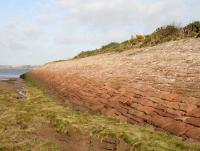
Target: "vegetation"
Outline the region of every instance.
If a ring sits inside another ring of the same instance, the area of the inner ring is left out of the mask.
[[[114,52],[121,52],[129,49],[145,47],[149,46],[153,46],[159,44],[170,41],[182,39],[190,37],[200,37],[200,21],[196,21],[192,23],[191,23],[184,27],[178,27],[174,25],[170,25],[158,28],[152,34],[148,35],[143,35],[145,36],[139,35],[135,35],[137,36],[121,43],[119,43],[113,42],[107,45],[106,45],[99,49],[88,51],[84,51],[73,58],[77,59],[75,58],[81,58],[95,55],[100,54]]]
[[[12,90],[0,90],[0,150],[5,151],[22,151],[20,150],[26,151],[30,150],[37,151],[42,150],[47,151],[47,149],[55,150],[59,149],[57,145],[52,143],[45,140],[42,140],[38,138],[34,135],[34,131],[40,126],[43,124],[47,123],[46,119],[42,116],[38,116],[40,108],[39,105],[39,101],[38,103],[34,103],[34,101],[29,98],[26,102],[17,99],[18,95],[15,91],[11,89]],[[27,95],[29,95],[29,91],[28,90]]]
[[[83,131],[90,130],[92,136],[100,139],[109,138],[116,138],[123,139],[124,141],[132,146],[134,150],[141,151],[188,151],[195,151],[200,150],[200,146],[183,142],[181,138],[164,133],[155,131],[152,127],[143,127],[129,124],[99,115],[92,115],[88,113],[84,113],[76,111],[69,107],[65,107],[62,103],[48,96],[40,89],[34,86],[30,85],[26,87],[26,92],[27,100],[24,101],[17,99],[18,94],[12,90],[1,90],[0,93],[0,140],[0,150],[59,150],[58,146],[52,142],[43,139],[39,139],[33,134],[43,125],[52,125],[60,134],[66,135],[72,129],[78,131]],[[26,79],[33,84],[38,84],[30,78]]]

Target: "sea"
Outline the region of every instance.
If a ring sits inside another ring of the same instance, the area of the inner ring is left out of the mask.
[[[0,69],[0,80],[6,80],[14,78],[19,78],[20,76],[21,75],[31,70],[32,69]]]

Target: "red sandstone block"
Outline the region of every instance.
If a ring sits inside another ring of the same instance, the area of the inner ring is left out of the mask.
[[[165,110],[166,108],[167,107],[162,104],[156,103],[156,107],[154,108],[157,108],[161,110]]]
[[[163,99],[174,102],[181,102],[180,97],[177,93],[163,92],[162,91],[161,98]]]
[[[101,94],[101,98],[107,99],[110,98],[110,95],[104,92],[104,93]]]
[[[119,101],[123,103],[125,100],[126,102],[126,98],[124,98],[119,94],[117,95],[111,96],[109,99],[109,101]]]
[[[122,87],[121,86],[118,90],[119,92],[124,93],[126,92],[126,88]]]
[[[150,113],[148,114],[154,115],[154,113],[152,113],[153,110],[153,112],[154,112],[158,114],[159,115],[166,117],[172,117],[173,119],[174,115],[175,114],[171,114],[165,111],[164,109],[167,109],[162,107],[160,108],[159,109],[160,105],[156,103],[154,103],[151,101],[144,99],[142,99],[142,100],[138,102],[143,105],[145,106],[143,108],[147,109],[144,111],[147,112],[145,111],[151,111],[152,112],[148,112]],[[147,107],[145,107],[146,104]],[[151,110],[149,110],[150,108]]]
[[[195,126],[200,127],[200,118],[198,118],[190,117],[191,118],[187,118],[185,121],[185,122]]]
[[[179,110],[179,103],[177,102],[167,102],[166,100],[166,106],[173,109],[178,110]]]
[[[189,125],[180,121],[176,121],[172,119],[173,120],[169,121],[169,123],[163,128],[166,130],[174,134],[177,134],[181,136],[191,127]]]
[[[191,110],[193,111],[188,112],[188,115],[194,117],[200,118],[200,108],[196,108],[196,109]]]
[[[124,108],[120,106],[117,106],[116,108],[120,113],[124,115],[128,113],[128,109]]]
[[[197,107],[200,108],[200,100],[197,104]]]
[[[170,109],[171,108],[166,108],[166,112],[167,112],[174,115],[179,116],[184,116],[186,113],[182,111],[178,110]]]
[[[146,118],[146,117],[145,113],[141,111],[135,110],[131,109],[133,110],[129,110],[128,113],[129,114],[133,115],[130,117],[138,116],[136,117],[142,118]]]
[[[79,94],[82,96],[91,97],[93,97],[97,94],[89,92],[84,89],[83,90],[79,90]]]
[[[152,107],[156,107],[157,105],[157,104],[149,100],[145,99],[141,99],[140,101],[139,99],[139,103],[146,106]]]
[[[138,122],[147,123],[145,122],[150,123],[152,122],[150,120],[149,122],[147,121],[152,118],[151,117],[150,115],[147,115],[143,112],[137,110],[133,110],[133,109],[129,111],[128,114],[126,114],[127,117],[133,119],[134,119]]]
[[[162,128],[166,127],[166,126],[172,122],[172,119],[168,118],[169,117],[165,117],[158,115],[153,115],[152,117],[147,120],[151,121],[151,123],[157,127]]]
[[[158,115],[166,117],[174,118],[176,116],[167,112],[165,112],[161,110],[155,110],[154,113],[155,111]]]
[[[137,116],[132,116],[132,117],[127,119],[128,122],[131,123],[135,124],[136,123],[144,123],[144,119],[136,117]]]
[[[125,99],[121,99],[119,102],[123,104],[125,106],[130,106],[132,103],[132,101],[128,99],[124,98]]]
[[[107,112],[102,113],[110,117],[116,117],[117,113],[116,115],[117,111],[114,109],[110,109],[108,110],[107,111]]]
[[[132,103],[131,106],[133,109],[136,109],[143,112],[148,115],[149,114],[150,115],[155,114],[153,113],[155,109],[150,107],[144,106],[140,104],[136,103]]]
[[[197,140],[200,141],[200,128],[198,128],[192,127],[194,128],[190,128],[185,134],[186,136]]]

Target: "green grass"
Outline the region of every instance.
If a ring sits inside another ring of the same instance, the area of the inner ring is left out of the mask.
[[[33,133],[36,129],[41,124],[45,123],[45,119],[42,117],[36,117],[36,116],[32,114],[34,113],[31,109],[30,113],[28,109],[29,108],[33,109],[34,107],[33,102],[23,102],[16,99],[18,95],[15,91],[11,90],[0,90],[0,150],[5,151],[22,151],[20,150],[26,151],[31,150],[35,151],[44,150],[44,151],[48,149],[51,150],[58,150],[58,146],[57,145],[44,140],[41,140],[34,135],[33,134]],[[42,120],[39,119],[42,118]]]
[[[87,57],[105,53],[120,52],[131,49],[144,47],[151,46],[155,46],[155,45],[170,41],[182,39],[192,37],[200,36],[200,21],[196,21],[194,22],[189,24],[184,27],[178,27],[174,25],[169,25],[158,28],[151,34],[149,35],[144,35],[145,37],[145,39],[141,39],[137,37],[130,39],[121,43],[112,42],[109,44],[102,47],[101,48],[89,51],[83,51],[76,56],[75,55],[74,59]]]

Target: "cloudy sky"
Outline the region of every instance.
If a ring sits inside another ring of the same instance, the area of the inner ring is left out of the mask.
[[[66,59],[72,57],[81,51],[97,48],[104,44],[114,41],[119,42],[130,38],[131,35],[143,33],[150,33],[157,27],[162,25],[174,23],[178,25],[184,25],[195,20],[200,20],[200,0],[0,0],[0,64],[7,65],[38,64],[42,64],[53,60]]]

